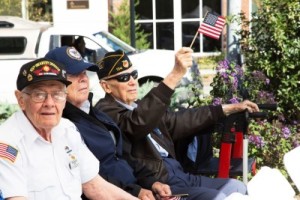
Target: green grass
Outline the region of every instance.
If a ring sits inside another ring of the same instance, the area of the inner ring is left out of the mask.
[[[213,69],[217,66],[218,62],[224,58],[224,55],[222,54],[218,56],[210,56],[197,58],[199,59],[197,60],[199,69]]]

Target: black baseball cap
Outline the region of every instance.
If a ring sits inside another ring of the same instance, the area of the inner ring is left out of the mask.
[[[62,82],[67,86],[72,83],[66,79],[66,71],[64,65],[53,60],[46,58],[41,58],[27,63],[22,66],[19,72],[16,83],[17,85],[17,89],[21,91],[21,90],[30,85],[38,82],[52,80],[56,80]]]
[[[116,50],[118,51],[110,52],[106,53],[103,59],[97,62],[98,67],[99,69],[97,73],[99,79],[102,79],[106,77],[111,76],[120,72],[128,69],[133,66],[132,65],[132,64],[125,52],[121,50]]]

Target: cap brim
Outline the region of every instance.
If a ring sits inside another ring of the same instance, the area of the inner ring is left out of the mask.
[[[72,82],[65,79],[59,79],[56,77],[45,77],[40,79],[39,79],[35,81],[30,82],[30,84],[28,84],[22,88],[22,89],[30,85],[44,81],[50,81],[55,80],[53,81],[58,81],[66,85],[67,86],[71,84]]]
[[[85,70],[94,71],[94,72],[98,71],[98,69],[97,65],[91,63],[81,62],[80,63],[73,65],[70,67],[66,66],[67,70],[67,73],[72,74],[78,74]],[[71,70],[69,69],[68,71],[68,68],[71,68]]]

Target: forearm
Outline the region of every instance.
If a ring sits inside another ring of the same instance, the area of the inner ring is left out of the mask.
[[[167,75],[163,81],[170,89],[174,90],[175,88],[180,82],[182,78],[186,72],[186,71],[179,72],[173,71],[171,72]]]
[[[95,199],[100,200],[127,200],[137,200],[137,198],[131,195],[123,190],[112,184],[106,181],[101,177],[100,176],[96,176],[95,178],[88,182],[84,184],[83,185],[83,191],[87,198],[93,200]]]
[[[229,115],[239,111],[233,104],[226,104],[222,105],[222,107],[224,115],[228,116]]]
[[[193,59],[192,58],[192,49],[185,47],[183,47],[176,53],[175,58],[175,65],[172,71],[167,75],[163,81],[169,88],[174,89],[179,83],[182,78],[185,74],[188,69],[188,68],[192,66]]]
[[[250,101],[246,100],[240,103],[232,104],[226,104],[222,105],[223,113],[227,116],[234,113],[241,112],[247,110],[251,113],[254,112],[258,112],[259,110],[258,105]]]

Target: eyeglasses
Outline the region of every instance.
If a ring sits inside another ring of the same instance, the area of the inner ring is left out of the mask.
[[[105,79],[103,80],[108,80],[115,79],[119,82],[128,82],[130,79],[130,77],[134,77],[132,78],[137,79],[138,77],[138,72],[139,71],[135,70],[130,73],[125,73],[112,77]]]
[[[63,91],[55,91],[51,93],[43,92],[45,91],[34,91],[30,93],[22,91],[24,93],[30,96],[30,97],[34,102],[39,103],[43,102],[47,99],[49,93],[50,95],[51,95],[52,99],[56,102],[62,102],[66,100],[67,93]]]

